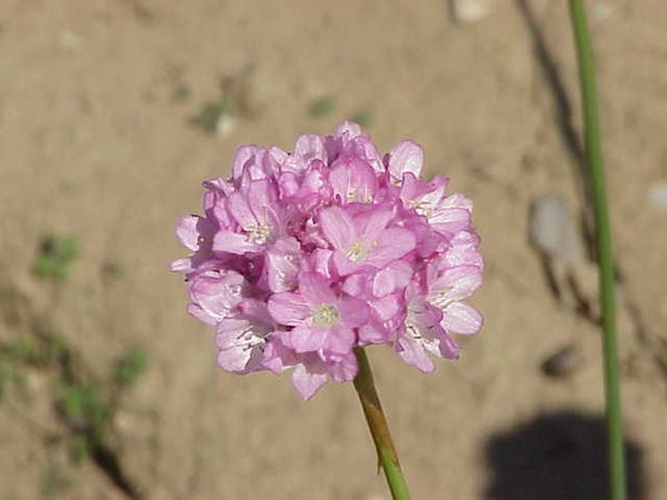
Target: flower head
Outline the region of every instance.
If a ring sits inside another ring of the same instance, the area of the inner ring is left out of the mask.
[[[298,139],[291,154],[274,147],[244,146],[237,151],[230,180],[214,179],[204,183],[203,216],[187,215],[177,224],[176,234],[192,255],[172,262],[172,270],[186,275],[190,300],[188,311],[199,320],[215,326],[219,365],[225,370],[240,374],[263,370],[279,373],[293,368],[292,383],[305,400],[313,396],[327,381],[344,382],[354,379],[358,368],[353,348],[370,344],[389,344],[405,362],[424,372],[435,369],[429,354],[454,360],[459,354],[454,334],[473,334],[481,328],[482,316],[464,301],[480,286],[483,262],[478,252],[479,239],[471,226],[471,202],[462,195],[445,193],[447,179],[439,176],[428,182],[419,179],[424,160],[423,148],[411,140],[401,141],[383,159],[372,141],[355,123],[343,122],[330,136],[304,135]]]

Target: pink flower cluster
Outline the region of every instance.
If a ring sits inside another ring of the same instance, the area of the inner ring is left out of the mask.
[[[471,225],[471,201],[459,194],[445,195],[447,179],[439,175],[428,183],[418,178],[423,164],[423,149],[412,140],[401,141],[383,158],[368,135],[362,133],[358,125],[344,121],[331,136],[305,135],[298,139],[291,154],[274,147],[243,146],[236,153],[231,180],[215,179],[204,182],[203,216],[191,215],[181,218],[176,231],[183,245],[193,252],[190,257],[173,261],[172,270],[186,275],[190,299],[189,314],[215,327],[219,366],[227,371],[244,374],[265,369],[277,373],[293,367],[292,383],[305,401],[328,381],[345,382],[354,379],[358,368],[353,348],[373,344],[389,344],[405,362],[426,373],[435,367],[427,353],[450,359],[457,359],[459,350],[452,334],[473,334],[481,328],[482,318],[474,308],[462,301],[481,285],[483,262],[478,250],[479,239]]]

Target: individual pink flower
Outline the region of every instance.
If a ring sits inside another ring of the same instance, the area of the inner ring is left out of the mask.
[[[367,303],[353,297],[335,293],[331,288],[331,282],[320,275],[313,273],[306,273],[300,276],[298,292],[284,292],[273,295],[268,302],[269,311],[275,322],[292,328],[282,334],[283,343],[298,353],[313,352],[322,352],[328,355],[346,356],[351,352],[356,342],[355,329],[363,325],[368,320],[369,312]]]
[[[343,276],[368,266],[379,269],[404,256],[409,252],[414,249],[416,241],[414,235],[408,230],[398,227],[387,227],[393,218],[393,209],[389,206],[375,206],[356,214],[341,207],[334,206],[321,210],[319,218],[323,233],[334,249],[333,260],[337,270]]]

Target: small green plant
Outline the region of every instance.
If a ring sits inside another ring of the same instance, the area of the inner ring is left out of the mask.
[[[79,254],[79,246],[77,241],[74,237],[68,236],[55,236],[51,235],[46,237],[42,240],[36,262],[34,267],[34,271],[40,278],[60,281],[64,280],[68,277],[70,270],[70,265]]]
[[[114,383],[123,388],[128,388],[133,386],[146,369],[148,364],[148,356],[145,350],[135,347],[130,349],[120,357],[116,361],[112,375],[112,379]]]
[[[317,118],[321,118],[326,116],[330,114],[335,109],[336,105],[336,100],[335,96],[331,95],[325,95],[314,99],[309,103],[308,108],[308,113],[313,117]]]
[[[67,474],[64,467],[58,463],[51,463],[44,471],[41,478],[41,493],[43,497],[50,498],[65,492],[72,486],[72,480]]]
[[[221,120],[226,116],[231,115],[231,101],[226,95],[217,100],[205,103],[197,114],[194,115],[191,119],[192,124],[199,127],[208,132],[213,133],[217,132]]]
[[[17,389],[25,394],[25,372],[20,368],[24,365],[36,365],[41,363],[43,357],[38,344],[30,338],[21,338],[14,341],[0,346],[0,401],[5,397],[10,383]]]
[[[372,116],[370,110],[360,110],[353,114],[351,118],[351,121],[358,124],[363,128],[367,127],[371,124],[372,120]]]

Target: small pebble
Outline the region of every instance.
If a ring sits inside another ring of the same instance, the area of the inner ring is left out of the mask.
[[[559,349],[549,356],[542,362],[541,367],[542,372],[549,377],[558,378],[564,378],[573,375],[581,366],[582,362],[581,355],[578,349],[574,345],[569,345]]]
[[[569,212],[565,201],[557,195],[542,195],[534,198],[531,204],[531,214],[529,228],[529,237],[532,244],[545,254],[565,264],[572,264],[578,261],[583,255],[583,243]]]
[[[464,24],[476,22],[488,15],[489,11],[489,4],[490,0],[452,0],[452,10],[455,21],[458,23]]]
[[[650,188],[648,195],[650,200],[652,204],[656,207],[663,213],[667,214],[667,183],[661,183],[655,185]]]

